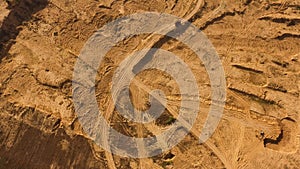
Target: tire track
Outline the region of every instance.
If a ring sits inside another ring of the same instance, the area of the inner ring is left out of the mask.
[[[203,144],[207,145],[216,155],[222,162],[224,164],[225,168],[229,169],[233,168],[231,163],[230,163],[219,149],[214,145],[210,139],[203,143]],[[190,133],[194,135],[197,139],[199,137],[201,133],[191,126],[190,126],[188,122],[187,122],[182,119],[180,119],[183,126],[189,128],[191,127]],[[146,86],[139,81],[133,78],[132,83],[141,88],[147,92],[150,93],[151,91],[151,89]],[[177,112],[174,108],[167,106],[166,109],[170,112],[172,116],[177,117],[178,117],[178,113]],[[153,97],[157,100],[162,103],[164,101],[158,95],[152,94]]]
[[[222,162],[224,164],[225,168],[233,168],[232,165],[225,157],[220,151],[211,141],[212,140],[207,140],[204,144],[208,146],[216,155]],[[148,48],[157,48],[169,40],[170,39],[168,39],[164,37],[155,38],[149,41],[148,40],[154,37],[154,34],[150,34],[145,40],[146,42],[141,45],[143,45],[147,43]],[[204,5],[205,4],[204,0],[198,0],[198,1],[194,10],[186,17],[183,19],[186,21],[190,20]],[[105,111],[105,116],[108,120],[108,118],[112,113],[114,111],[114,107],[115,107],[113,102],[111,98],[107,109],[106,113]],[[112,169],[116,169],[113,158],[111,153],[106,151],[106,155],[108,159],[109,168]],[[135,79],[134,80],[133,78],[132,83],[150,93],[151,90],[147,87]],[[134,66],[133,72],[139,72],[139,70],[141,70],[144,65],[139,63],[138,64]],[[175,117],[179,114],[173,108],[169,107],[167,107],[167,108],[171,114]],[[198,137],[200,136],[200,132],[193,128],[192,128],[190,132],[195,136]],[[154,98],[161,102],[162,102],[161,98],[159,98],[159,96],[152,95]],[[188,123],[183,121],[183,122],[185,126],[189,126],[189,124]],[[144,64],[145,63],[144,58],[146,57],[142,58]],[[146,56],[149,57],[149,53],[147,53]],[[146,59],[150,61],[151,59],[147,58]],[[151,58],[151,54],[150,52],[150,56]]]

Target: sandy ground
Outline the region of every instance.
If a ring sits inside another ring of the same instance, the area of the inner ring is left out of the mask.
[[[300,168],[299,135],[300,53],[300,2],[296,0],[167,0],[140,1],[130,0],[32,0],[8,1],[0,0],[0,7],[0,131],[0,168],[105,168],[116,169],[139,168],[143,169],[154,168],[185,168],[265,168],[280,169]],[[220,57],[225,71],[227,87],[227,99],[222,119],[212,137],[204,143],[199,144],[198,139],[211,103],[210,85],[208,76],[202,63],[190,49],[182,43],[172,39],[162,42],[163,37],[159,35],[140,35],[129,38],[119,43],[109,51],[99,69],[96,79],[96,94],[100,109],[111,126],[123,134],[134,137],[148,137],[162,133],[178,115],[180,100],[178,87],[173,78],[163,72],[154,69],[143,71],[135,77],[136,82],[131,84],[130,89],[132,102],[137,109],[146,110],[150,90],[157,89],[164,91],[168,101],[166,110],[156,121],[145,125],[128,121],[118,113],[113,104],[110,91],[114,72],[122,61],[134,51],[159,44],[161,49],[165,49],[179,56],[191,69],[195,76],[201,96],[200,111],[196,123],[189,134],[176,146],[169,151],[157,156],[145,159],[124,158],[110,153],[97,146],[84,132],[75,112],[72,100],[72,76],[75,62],[84,44],[95,31],[107,23],[119,17],[143,11],[151,11],[169,13],[190,21],[205,33],[214,46]]]

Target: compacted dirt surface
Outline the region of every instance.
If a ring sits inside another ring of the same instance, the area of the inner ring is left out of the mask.
[[[127,169],[170,168],[180,169],[201,168],[295,169],[300,167],[299,134],[300,55],[300,1],[296,0],[5,0],[0,0],[0,152],[0,168],[6,169],[91,168]],[[200,144],[198,138],[208,113],[211,102],[210,81],[203,64],[189,48],[177,40],[165,38],[160,35],[143,34],[128,38],[114,46],[107,54],[100,67],[96,79],[96,97],[103,115],[112,127],[121,133],[134,137],[149,137],[159,134],[169,127],[177,117],[180,104],[179,90],[174,79],[164,72],[153,69],[144,70],[134,78],[141,83],[132,83],[130,87],[132,104],[139,110],[147,110],[150,90],[161,89],[167,97],[167,105],[163,114],[154,122],[143,124],[131,122],[119,114],[113,105],[110,91],[112,78],[119,64],[133,52],[150,46],[167,50],[177,55],[188,65],[195,76],[201,96],[200,111],[195,124],[189,134],[177,145],[170,150],[154,157],[138,159],[114,155],[97,146],[83,130],[77,117],[72,99],[72,78],[75,63],[84,45],[94,32],[106,24],[120,17],[144,11],[167,13],[189,20],[205,34],[214,46],[222,62],[226,78],[226,102],[222,118],[215,132],[206,142]]]

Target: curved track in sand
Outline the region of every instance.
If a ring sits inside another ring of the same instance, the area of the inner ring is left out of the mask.
[[[216,155],[222,162],[226,168],[233,168],[232,165],[214,144],[209,140],[207,140],[204,144],[208,146]],[[192,12],[183,18],[185,21],[189,21],[198,12],[203,7],[205,3],[204,0],[198,0],[195,7]],[[161,41],[162,41],[163,38],[159,37],[160,38],[153,38],[154,34],[150,34],[145,40],[145,44],[150,48],[151,48]],[[111,169],[115,169],[116,167],[114,163],[113,157],[111,153],[106,151],[106,155],[108,162],[109,168]],[[114,104],[112,100],[109,103],[107,110],[104,114],[107,120],[114,110]],[[132,83],[144,89],[145,91],[150,92],[151,90],[147,87],[143,85],[138,81],[133,79]],[[168,111],[175,117],[179,114],[173,109],[169,107],[167,107]],[[192,128],[190,132],[195,136],[198,137],[201,133],[193,128]],[[139,133],[138,131],[139,137],[142,133],[141,132],[141,127],[138,127]],[[160,98],[155,98],[160,101],[161,101]],[[143,147],[140,148],[143,149]]]

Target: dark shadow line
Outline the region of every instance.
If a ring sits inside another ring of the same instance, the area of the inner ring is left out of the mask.
[[[276,139],[266,138],[262,141],[264,141],[264,147],[266,147],[268,143],[269,144],[274,144],[278,145],[279,143],[283,138],[283,130],[281,130],[281,132],[277,138]]]
[[[160,47],[167,42],[172,39],[175,39],[171,37],[177,37],[184,33],[188,28],[191,24],[190,22],[186,22],[183,24],[179,21],[175,23],[176,28],[173,30],[169,31],[166,35],[162,37],[153,45],[151,47],[152,50],[149,50],[146,54],[133,68],[132,72],[136,74],[141,71],[143,67],[153,59],[154,55]]]

